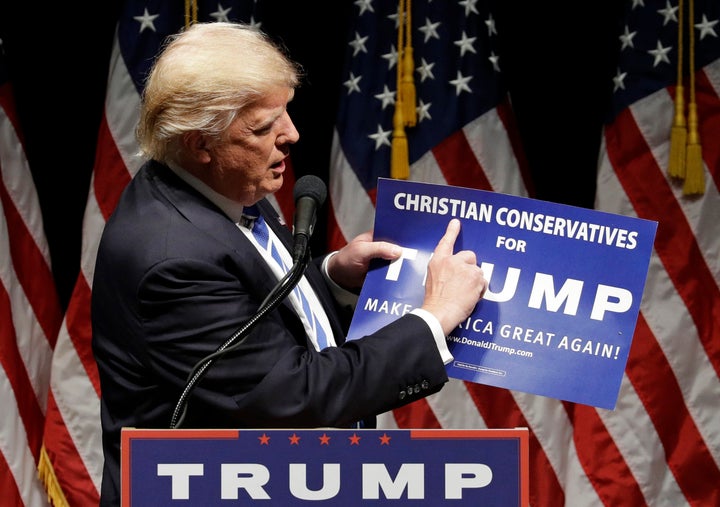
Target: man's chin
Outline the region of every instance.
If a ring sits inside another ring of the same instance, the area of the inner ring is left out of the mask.
[[[269,184],[271,194],[277,192],[282,186],[284,182],[284,177],[282,172],[273,172],[273,177]]]

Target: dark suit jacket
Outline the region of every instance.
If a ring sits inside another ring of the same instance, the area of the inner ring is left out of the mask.
[[[222,211],[160,163],[147,163],[129,184],[104,229],[95,266],[92,295],[93,350],[99,370],[102,391],[101,410],[105,464],[102,491],[102,505],[117,505],[119,501],[120,428],[168,428],[192,366],[213,352],[257,312],[259,305],[277,281],[253,245]],[[438,391],[448,379],[429,328],[421,318],[409,314],[369,337],[344,343],[344,333],[349,322],[336,305],[317,266],[311,262],[305,274],[327,312],[339,346],[316,352],[307,338],[300,320],[287,301],[264,317],[237,349],[216,360],[190,393],[183,427],[221,428],[306,427],[347,427],[354,422],[384,412]],[[272,205],[264,199],[258,204],[269,225],[288,247],[293,242],[289,228],[280,223]]]

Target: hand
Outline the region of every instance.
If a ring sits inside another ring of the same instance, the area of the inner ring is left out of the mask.
[[[455,327],[469,317],[486,290],[488,283],[481,268],[477,264],[476,256],[474,252],[466,250],[453,254],[454,245],[460,230],[460,221],[453,218],[448,225],[445,234],[439,241],[429,262],[424,299],[422,308],[432,313],[439,321],[446,335],[450,333]]]
[[[361,288],[368,270],[370,261],[375,258],[394,260],[401,256],[402,250],[399,246],[383,241],[373,241],[372,231],[368,231],[359,235],[329,259],[328,264],[328,273],[335,283],[348,290],[356,291]]]

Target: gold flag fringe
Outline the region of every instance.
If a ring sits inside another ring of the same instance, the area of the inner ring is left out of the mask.
[[[405,123],[403,115],[404,109],[404,97],[402,91],[402,69],[403,65],[401,64],[404,26],[404,6],[405,0],[399,0],[398,9],[398,60],[396,70],[397,75],[396,80],[396,97],[395,108],[393,118],[393,131],[391,149],[391,162],[390,173],[392,178],[399,179],[409,179],[409,163],[408,144],[405,129]]]
[[[192,24],[197,22],[198,18],[197,16],[198,10],[197,0],[185,0],[185,28],[187,28]]]
[[[678,7],[678,49],[677,82],[674,106],[675,110],[674,115],[674,122],[671,131],[669,156],[668,165],[668,175],[674,178],[684,179],[686,174],[686,157],[687,127],[686,123],[683,78],[683,55],[684,51],[683,38],[683,20],[684,0],[679,0]]]
[[[405,0],[404,17],[401,23],[401,30],[404,36],[404,43],[402,47],[402,63],[401,76],[403,115],[404,124],[411,127],[415,126],[417,121],[416,100],[416,90],[413,76],[414,70],[414,62],[412,42],[411,0]]]
[[[393,119],[393,135],[391,157],[391,177],[397,179],[409,179],[409,150],[408,143],[403,123],[401,108],[396,107]]]
[[[688,131],[686,161],[686,171],[683,191],[684,195],[703,194],[705,185],[704,176],[704,170],[699,132],[698,128],[699,126],[696,97],[695,82],[695,68],[694,61],[695,49],[693,23],[694,21],[694,0],[689,0],[689,61],[690,91],[690,99],[688,109]]]
[[[51,461],[44,446],[41,449],[40,458],[38,466],[38,476],[46,491],[48,499],[53,507],[69,507],[69,504],[59,483]]]

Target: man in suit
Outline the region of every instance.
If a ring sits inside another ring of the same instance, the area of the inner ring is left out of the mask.
[[[148,159],[125,190],[105,228],[98,251],[92,290],[93,349],[100,374],[104,464],[101,505],[119,505],[120,432],[123,427],[168,428],[193,368],[218,349],[259,310],[261,303],[283,275],[282,264],[291,265],[292,235],[265,197],[280,189],[290,147],[300,137],[286,110],[300,79],[299,68],[260,31],[234,23],[198,23],[172,38],[155,62],[145,88],[138,131],[139,146]],[[423,305],[373,334],[347,343],[343,337],[349,323],[347,304],[358,293],[371,259],[397,260],[402,249],[386,242],[373,241],[371,233],[362,234],[342,249],[308,265],[295,291],[264,317],[247,334],[208,367],[187,398],[182,427],[349,427],[360,420],[372,426],[374,416],[439,391],[448,379],[444,365],[453,359],[444,340],[447,334],[469,316],[488,285],[472,251],[452,252],[460,224],[452,219],[430,262]],[[278,262],[254,235],[247,211],[252,207],[268,226],[270,242],[282,257]],[[313,312],[304,312],[306,302]]]

